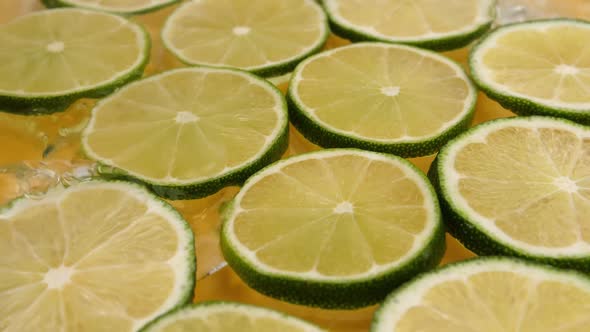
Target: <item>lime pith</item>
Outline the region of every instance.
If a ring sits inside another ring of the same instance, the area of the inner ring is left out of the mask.
[[[208,196],[226,186],[241,184],[254,172],[280,157],[286,148],[288,139],[288,124],[286,106],[281,93],[270,83],[249,73],[233,70],[201,67],[172,70],[128,85],[97,104],[82,138],[83,148],[89,157],[109,167],[101,167],[105,175],[138,179],[160,195],[172,199],[182,199]]]
[[[292,157],[269,166],[249,179],[226,211],[221,237],[222,250],[229,264],[247,284],[264,294],[291,302],[326,308],[349,308],[365,306],[379,302],[387,292],[420,272],[436,266],[444,251],[444,231],[440,224],[437,200],[429,184],[421,173],[406,161],[398,157],[357,150],[335,149],[321,151]]]
[[[0,76],[22,78],[11,80],[7,79],[0,81],[0,108],[10,111],[28,113],[50,112],[60,110],[77,99],[84,97],[100,97],[108,94],[118,87],[141,76],[148,59],[150,42],[146,32],[138,25],[118,16],[79,9],[58,9],[28,14],[0,27],[0,43],[2,47],[0,54]]]
[[[590,98],[588,92],[590,88],[590,57],[581,46],[590,42],[590,22],[570,19],[549,19],[502,26],[491,32],[472,49],[469,60],[472,74],[475,82],[486,94],[506,108],[520,115],[548,115],[566,118],[578,122],[586,124],[590,123]]]

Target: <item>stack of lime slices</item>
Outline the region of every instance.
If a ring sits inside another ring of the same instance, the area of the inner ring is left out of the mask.
[[[590,124],[590,54],[585,46],[590,43],[590,22],[565,19],[554,19],[551,20],[534,21],[500,27],[475,46],[470,56],[471,71],[475,81],[486,94],[517,114],[551,115],[566,118],[585,124]]]
[[[202,0],[188,2],[180,7],[170,16],[162,30],[162,39],[167,48],[182,61],[190,65],[203,65],[238,68],[267,77],[279,76],[292,71],[296,64],[311,54],[320,50],[325,42],[329,31],[326,17],[320,6],[312,0],[236,0],[230,1]]]
[[[408,283],[388,297],[384,303],[377,311],[371,328],[371,332],[413,332],[417,331],[432,332],[482,332],[515,331],[553,332],[557,331],[582,332],[590,330],[590,320],[588,314],[590,303],[590,278],[586,275],[528,263],[519,260],[504,258],[480,258],[451,265],[434,272],[423,275]]]
[[[201,67],[173,70],[129,84],[103,100],[93,109],[90,122],[83,134],[82,143],[85,153],[92,159],[112,168],[102,167],[103,174],[137,179],[148,185],[159,195],[173,199],[183,199],[207,196],[228,185],[240,184],[256,171],[280,157],[287,147],[288,124],[286,105],[280,92],[267,81],[242,71]]]
[[[55,189],[40,200],[25,199],[17,200],[0,212],[0,331],[135,331],[156,317],[192,299],[195,274],[195,261],[193,235],[188,225],[174,209],[139,186],[121,182],[92,181],[76,185],[66,189]]]
[[[226,332],[238,331],[243,332],[277,331],[300,332],[320,332],[325,331],[318,327],[297,318],[272,310],[254,306],[231,302],[207,302],[182,308],[161,317],[145,328],[142,332],[191,332],[195,331]]]
[[[38,12],[21,17],[5,25],[0,26],[0,44],[3,48],[0,52],[0,77],[13,78],[0,80],[0,110],[35,113],[62,110],[72,102],[81,97],[98,97],[106,95],[118,87],[141,76],[148,59],[150,41],[141,27],[119,16],[77,9],[59,9]]]
[[[441,150],[430,174],[439,189],[441,203],[450,232],[475,253],[513,255],[538,260],[556,265],[590,271],[590,129],[566,120],[541,117],[521,117],[491,121],[478,126],[457,138]]]
[[[140,14],[150,12],[179,2],[182,0],[41,0],[48,8],[61,7],[77,7],[87,9],[127,15],[134,14]]]
[[[469,126],[473,113],[477,95],[476,90],[460,66],[446,58],[433,52],[407,46],[378,43],[359,43],[323,52],[302,62],[295,70],[288,91],[291,121],[306,138],[322,147],[351,147],[395,154],[406,157],[422,156],[434,153],[448,140]]]
[[[329,16],[332,28],[335,33],[345,38],[355,41],[378,41],[407,44],[437,50],[448,50],[463,47],[481,35],[489,29],[495,17],[495,0],[447,0],[443,1],[423,0],[391,0],[387,1],[377,0],[324,0],[324,5]]]
[[[250,178],[240,191],[226,214],[221,236],[222,249],[229,264],[250,286],[264,294],[295,303],[328,308],[353,308],[377,303],[391,290],[417,273],[435,267],[444,253],[444,236],[437,200],[433,190],[423,174],[408,162],[398,157],[357,150],[333,149],[300,155],[275,163]]]

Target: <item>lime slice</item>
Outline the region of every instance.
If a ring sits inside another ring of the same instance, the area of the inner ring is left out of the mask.
[[[296,68],[288,92],[292,122],[302,134],[311,141],[323,147],[352,147],[395,154],[407,157],[429,155],[436,151],[449,139],[468,127],[472,118],[477,95],[475,89],[461,67],[450,60],[433,52],[406,46],[377,43],[359,43],[324,52],[307,59]]]
[[[566,120],[540,117],[502,119],[485,123],[460,136],[440,151],[437,164],[431,168],[431,175],[440,188],[441,205],[451,233],[461,241],[466,247],[479,254],[495,254],[514,255],[543,261],[561,266],[590,270],[590,129]]]
[[[495,18],[495,0],[449,0],[445,1],[429,0],[384,0],[324,0],[324,4],[330,20],[333,31],[340,36],[355,41],[369,40],[407,44],[437,50],[447,50],[459,48],[465,46],[488,30]]]
[[[476,46],[470,55],[470,66],[475,81],[486,94],[517,114],[526,114],[551,115],[566,118],[586,124],[590,123],[590,54],[583,45],[590,44],[590,22],[562,19],[535,21],[501,27],[491,33]]]
[[[552,332],[556,331],[581,332],[590,330],[590,320],[588,314],[590,303],[590,280],[588,276],[568,271],[560,270],[542,265],[536,265],[513,259],[492,257],[475,259],[450,265],[417,278],[389,296],[375,314],[371,332],[395,331],[400,332],[474,332],[520,331],[541,332]]]
[[[274,331],[297,332],[320,332],[325,331],[318,327],[302,320],[273,310],[255,306],[231,302],[206,302],[182,308],[163,316],[145,328],[142,332],[190,332],[197,331],[220,332],[231,332],[238,331],[245,332]]]
[[[101,101],[93,110],[89,124],[83,133],[82,146],[89,157],[115,169],[103,168],[103,172],[116,176],[129,176],[148,184],[157,194],[173,199],[183,199],[201,197],[211,194],[228,185],[240,184],[252,174],[267,164],[278,159],[287,147],[288,123],[286,107],[282,94],[270,83],[251,74],[235,70],[206,68],[186,68],[166,72],[128,85]]]
[[[436,196],[424,175],[407,161],[398,157],[357,150],[333,149],[300,155],[278,162],[258,173],[246,182],[226,212],[221,236],[222,250],[227,261],[241,278],[253,288],[264,294],[291,302],[326,308],[354,308],[377,303],[391,290],[417,273],[437,265],[444,251],[444,235]]]
[[[118,14],[140,14],[154,11],[181,1],[182,0],[41,0],[46,7],[52,8],[57,7],[76,7]]]
[[[76,9],[59,9],[47,11],[41,11],[18,18],[7,24],[0,26],[0,98],[0,109],[17,110],[39,112],[50,112],[54,108],[71,103],[81,97],[97,97],[106,95],[118,87],[141,76],[149,56],[149,38],[141,27],[119,16]]]
[[[0,331],[134,331],[161,314],[192,299],[195,271],[193,235],[188,225],[174,209],[139,186],[122,182],[91,181],[64,189],[54,190],[41,199],[20,199],[0,212]]]
[[[267,77],[278,76],[292,71],[296,64],[311,54],[319,51],[325,42],[329,31],[326,17],[320,6],[312,0],[260,0],[256,1],[246,0],[223,1],[215,0],[201,0],[189,2],[180,7],[170,16],[162,30],[162,38],[165,45],[174,55],[187,64],[239,68]]]

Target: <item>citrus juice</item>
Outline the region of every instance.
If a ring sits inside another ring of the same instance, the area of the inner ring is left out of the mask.
[[[229,187],[211,196],[193,200],[171,201],[172,205],[181,212],[194,231],[198,266],[197,273],[197,284],[194,301],[199,302],[209,300],[231,300],[274,308],[311,321],[332,331],[367,331],[376,306],[355,310],[323,310],[286,303],[262,295],[251,289],[228,267],[217,269],[223,266],[223,257],[219,249],[220,209],[237,193],[238,187]],[[96,100],[84,99],[76,102],[63,112],[46,115],[29,116],[0,112],[0,204],[4,204],[19,193],[15,188],[19,179],[9,172],[18,163],[46,160],[78,160],[83,157],[80,151],[79,134],[86,124]],[[182,67],[181,63],[164,48],[159,33],[165,19],[177,6],[171,6],[155,12],[131,17],[134,21],[144,25],[152,38],[152,46],[150,62],[145,71],[145,75],[151,75],[168,69]],[[529,1],[519,1],[533,8],[532,15],[563,16],[585,18],[590,18],[590,4],[586,0],[566,1]],[[479,92],[473,125],[492,119],[515,115]],[[11,0],[0,2],[0,24],[31,11],[43,9],[38,1]],[[289,146],[283,158],[321,149],[307,140],[291,125]],[[442,262],[444,264],[475,256],[447,234],[447,250]],[[442,53],[466,67],[468,48]],[[434,155],[409,159],[422,171],[427,172]],[[347,45],[349,41],[330,35],[325,48],[329,49]],[[283,83],[277,87],[285,93],[288,83]]]

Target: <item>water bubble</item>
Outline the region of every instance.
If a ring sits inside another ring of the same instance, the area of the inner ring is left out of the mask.
[[[496,22],[501,25],[511,23],[522,22],[528,19],[527,7],[521,4],[516,4],[517,1],[499,1],[497,8],[497,17]]]
[[[534,19],[554,17],[559,15],[553,10],[549,9],[548,2],[545,0],[499,0],[497,4],[497,13],[496,24],[501,25],[505,24],[521,22]]]
[[[56,161],[24,161],[20,163],[0,167],[0,173],[11,177],[14,181],[16,187],[12,198],[23,196],[32,199],[41,199],[50,190],[57,187],[67,187],[82,182],[90,180],[98,174],[96,163],[84,160],[80,161],[71,161],[60,160]]]

